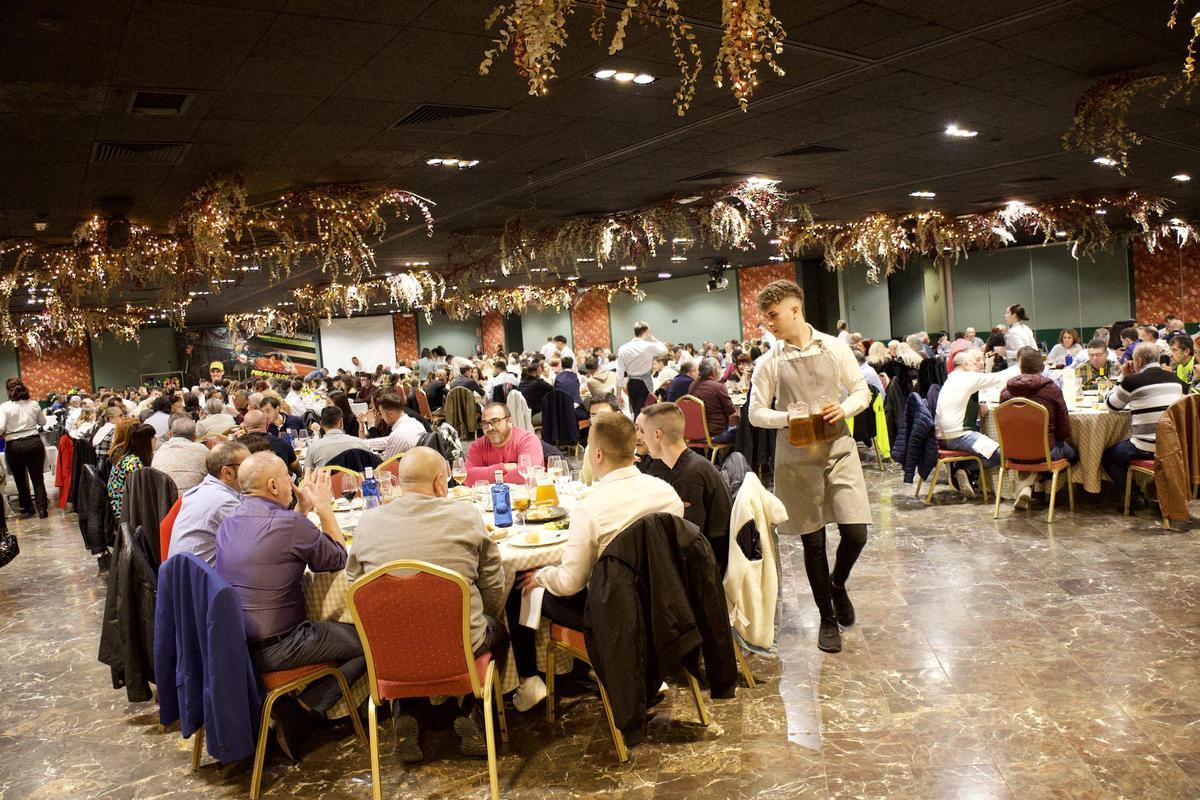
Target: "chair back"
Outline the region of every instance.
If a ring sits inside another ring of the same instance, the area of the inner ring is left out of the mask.
[[[363,472],[366,467],[378,468],[382,460],[381,456],[373,451],[352,447],[332,456],[326,463],[325,466],[344,468],[356,472]]]
[[[469,435],[474,436],[479,432],[479,410],[475,393],[463,386],[458,386],[450,390],[447,395],[444,406],[446,422],[455,428],[461,438],[465,438]]]
[[[394,478],[398,481],[399,477],[399,468],[401,459],[404,457],[405,453],[401,452],[382,462],[376,469],[376,473],[388,472],[392,474]]]
[[[689,446],[698,446],[711,447],[712,443],[708,430],[706,410],[704,401],[690,394],[679,398],[676,402],[684,417],[684,437]]]
[[[1049,413],[1044,406],[1026,398],[1012,398],[996,407],[992,413],[996,415],[996,420],[1002,457],[1006,468],[1019,468],[1029,472],[1034,467],[1044,467],[1044,471],[1050,470]]]
[[[423,388],[415,388],[418,410],[422,417],[429,420],[432,416],[432,413],[427,395]]]
[[[165,562],[169,556],[169,545],[172,535],[175,522],[180,510],[182,501],[182,495],[175,502],[160,524],[159,533],[160,555],[160,564]]]
[[[318,469],[330,473],[331,485],[331,492],[335,499],[341,494],[342,490],[343,476],[350,475],[357,477],[360,481],[364,475],[362,473],[343,467],[331,465],[325,465]]]
[[[574,445],[578,443],[579,431],[575,414],[573,401],[570,395],[561,389],[554,389],[546,394],[542,401],[540,411],[542,415],[542,440],[554,444],[567,444]]]
[[[532,413],[524,396],[520,391],[510,391],[505,402],[513,421],[514,426],[533,432]]]
[[[362,644],[367,666],[372,698],[377,705],[386,699],[472,692],[482,698],[482,682],[478,673],[471,640],[471,597],[469,584],[463,576],[451,570],[417,560],[398,560],[382,565],[355,581],[348,591],[348,605]]]

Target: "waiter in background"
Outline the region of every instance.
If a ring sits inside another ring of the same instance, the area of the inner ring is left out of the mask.
[[[774,490],[787,509],[789,519],[780,526],[782,533],[801,534],[807,575],[821,619],[817,647],[827,652],[841,651],[840,626],[852,626],[856,615],[844,585],[865,544],[872,516],[857,447],[844,420],[867,408],[871,393],[848,344],[817,330],[804,320],[802,288],[793,281],[779,280],[767,285],[758,296],[758,306],[777,342],[759,361],[752,375],[749,417],[752,425],[762,428],[789,428],[789,415],[809,426],[807,432],[799,429],[797,437],[777,435]],[[831,575],[826,552],[825,525],[837,522],[840,536],[834,569]]]
[[[625,378],[631,416],[635,419],[644,406],[648,396],[653,393],[653,363],[654,357],[667,354],[667,347],[651,335],[649,324],[644,321],[637,321],[634,326],[634,338],[619,348],[617,358],[617,367],[616,374],[619,386]]]

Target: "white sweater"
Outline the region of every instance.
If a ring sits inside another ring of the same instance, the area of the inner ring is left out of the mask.
[[[779,577],[774,526],[786,521],[788,516],[783,503],[763,487],[756,474],[750,472],[746,476],[735,498],[731,513],[729,559],[723,583],[730,615],[731,626],[748,645],[766,650],[774,646],[776,612],[779,595]],[[762,560],[749,561],[735,540],[738,532],[750,520],[759,532],[762,552]]]

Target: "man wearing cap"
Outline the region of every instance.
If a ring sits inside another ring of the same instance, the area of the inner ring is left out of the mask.
[[[220,384],[224,377],[224,372],[223,363],[219,361],[213,361],[210,365],[210,378],[213,384]]]

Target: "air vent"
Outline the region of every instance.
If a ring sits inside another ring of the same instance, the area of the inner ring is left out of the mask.
[[[777,158],[800,158],[812,156],[849,152],[849,149],[840,147],[821,144],[813,144],[781,152],[770,157]]]
[[[1051,182],[1058,181],[1055,177],[1043,175],[1036,175],[1021,178],[1017,178],[1009,181],[1001,181],[999,185],[1004,186],[1025,186]]]
[[[90,163],[103,164],[155,165],[175,165],[182,161],[190,146],[186,143],[160,142],[102,142],[94,143]]]
[[[177,116],[184,113],[192,97],[190,93],[136,90],[132,95],[128,109],[129,113],[144,115]]]
[[[392,128],[421,127],[429,129],[448,128],[455,130],[472,129],[482,124],[487,120],[480,119],[470,122],[462,122],[465,120],[503,113],[503,109],[479,107],[425,104],[410,113],[391,126]]]
[[[711,181],[717,181],[728,182],[744,180],[752,176],[750,174],[723,170],[714,170],[683,179],[679,182],[688,183],[697,183]]]

